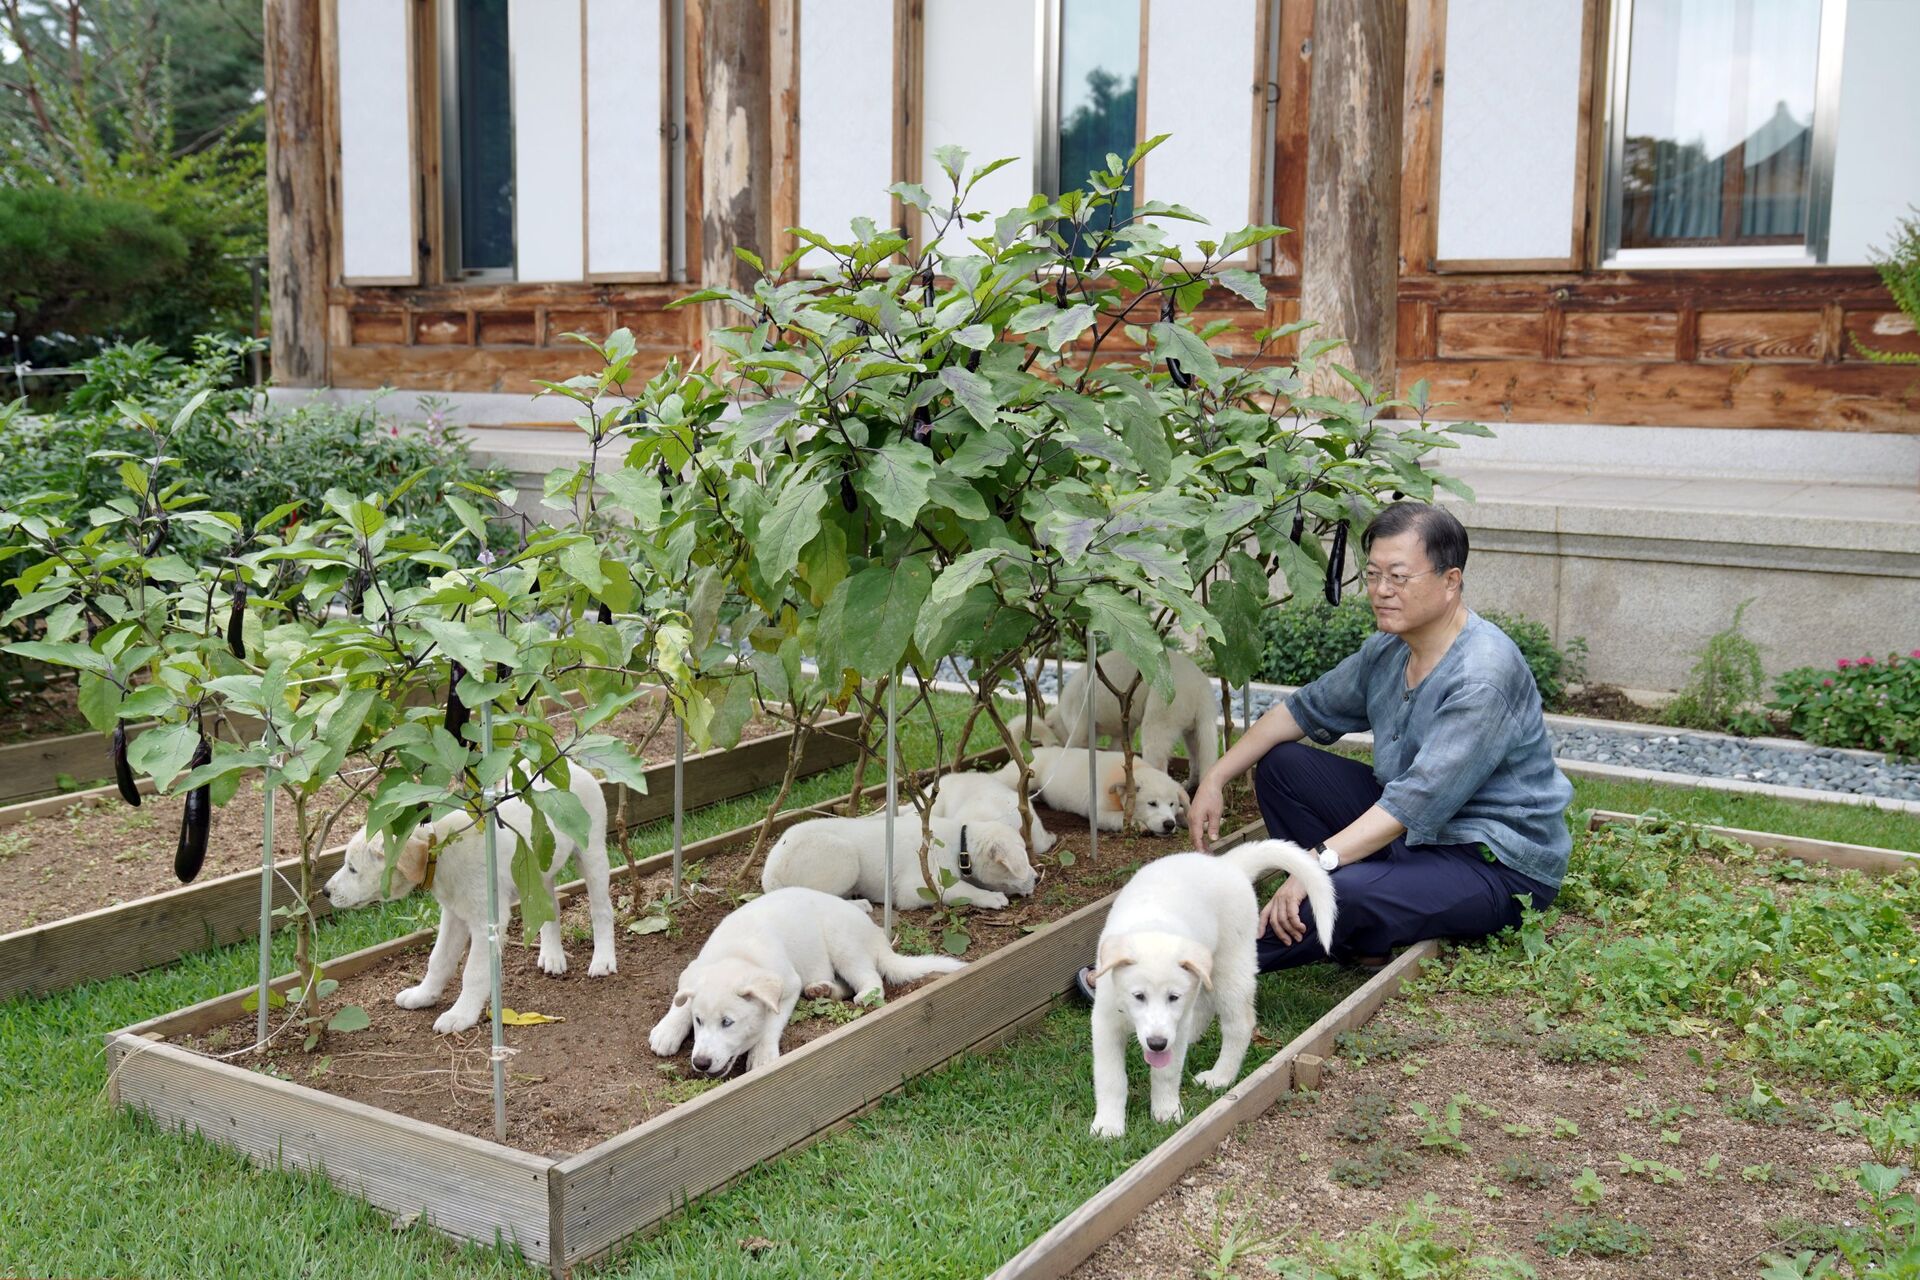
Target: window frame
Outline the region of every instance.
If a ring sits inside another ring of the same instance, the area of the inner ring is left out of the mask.
[[[459,0],[438,0],[436,10],[438,45],[436,64],[439,102],[439,153],[441,172],[440,242],[442,279],[449,284],[494,284],[516,282],[519,245],[517,216],[513,228],[515,265],[503,267],[469,268],[463,265],[461,222],[462,203],[459,124]],[[516,215],[518,200],[518,172],[509,128],[507,164],[514,169]],[[513,98],[513,62],[510,51],[506,67],[509,111]]]
[[[1816,55],[1813,134],[1808,179],[1805,241],[1795,244],[1689,245],[1623,248],[1626,116],[1634,0],[1612,0],[1603,96],[1602,157],[1603,170],[1598,268],[1614,270],[1716,268],[1802,268],[1827,262],[1847,0],[1821,0],[1819,49]]]

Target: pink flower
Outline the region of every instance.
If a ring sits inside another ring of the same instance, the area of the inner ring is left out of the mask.
[[[1842,658],[1837,661],[1837,669],[1844,671],[1849,669],[1852,665],[1850,660]]]
[[[1874,665],[1874,660],[1870,657],[1863,657],[1857,660],[1857,665],[1862,668],[1870,667]]]
[[[1834,687],[1835,681],[1831,678],[1827,678],[1822,681],[1823,687]]]
[[[1920,659],[1920,649],[1916,649],[1911,652],[1909,656],[1913,658]]]

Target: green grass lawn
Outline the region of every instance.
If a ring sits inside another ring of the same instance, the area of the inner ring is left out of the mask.
[[[101,1033],[246,985],[253,978],[255,950],[244,944],[186,958],[167,969],[91,985],[48,998],[0,1003],[0,1126],[8,1137],[0,1181],[0,1274],[53,1275],[396,1277],[530,1276],[532,1268],[493,1251],[454,1244],[421,1227],[395,1232],[384,1215],[310,1177],[253,1171],[242,1158],[199,1139],[180,1139],[107,1107]],[[903,1274],[978,1275],[994,1266],[1165,1135],[1136,1104],[1124,1143],[1096,1144],[1086,1137],[1091,1094],[1083,1012],[1066,1007],[993,1056],[968,1059],[911,1085],[847,1131],[755,1173],[594,1270],[612,1276]],[[1577,804],[1635,811],[1651,807],[1694,819],[1907,849],[1920,848],[1915,818],[1843,806],[1788,804],[1745,796],[1581,782]],[[1352,979],[1329,970],[1264,981],[1261,1025],[1281,1041],[1309,1023],[1342,995]],[[329,917],[320,924],[322,955],[339,955],[432,922],[432,903],[415,900]],[[689,840],[753,821],[771,797],[765,793],[688,816]],[[791,803],[812,803],[845,791],[852,770],[845,767],[798,784]],[[666,848],[665,823],[638,833],[639,851]],[[922,734],[903,734],[910,756],[925,750]],[[772,1243],[756,1258],[740,1242],[755,1238]],[[281,947],[276,972],[290,968],[289,947]],[[1188,1114],[1205,1102],[1194,1090]]]

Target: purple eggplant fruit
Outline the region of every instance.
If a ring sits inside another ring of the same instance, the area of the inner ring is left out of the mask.
[[[1338,606],[1341,600],[1348,529],[1343,521],[1335,525],[1324,585],[1325,598],[1330,605]]]
[[[127,755],[127,734],[124,722],[117,722],[112,732],[111,755],[117,788],[122,799],[132,807],[140,807],[142,799],[133,775]]]
[[[227,638],[229,650],[235,658],[244,661],[246,657],[243,626],[245,605],[247,598],[247,586],[243,581],[235,583],[227,631]]]
[[[175,869],[177,877],[182,883],[190,883],[197,877],[204,863],[210,831],[211,804],[209,786],[204,784],[187,792],[181,830],[176,850]],[[205,737],[201,736],[189,763],[190,770],[204,766],[211,761],[211,749]]]

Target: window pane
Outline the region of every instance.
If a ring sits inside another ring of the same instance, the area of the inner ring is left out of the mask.
[[[510,269],[514,266],[513,217],[514,186],[511,87],[509,71],[508,0],[457,0],[458,28],[457,105],[461,270]]]
[[[1106,154],[1126,156],[1136,143],[1140,42],[1139,0],[1062,0],[1059,122],[1060,128],[1058,191],[1084,185],[1089,172],[1107,169]],[[1112,214],[1123,219],[1132,213],[1131,192],[1122,192]]]
[[[1621,245],[1626,248],[1689,245],[1799,244],[1805,237],[1821,0],[1635,0],[1630,36]]]

